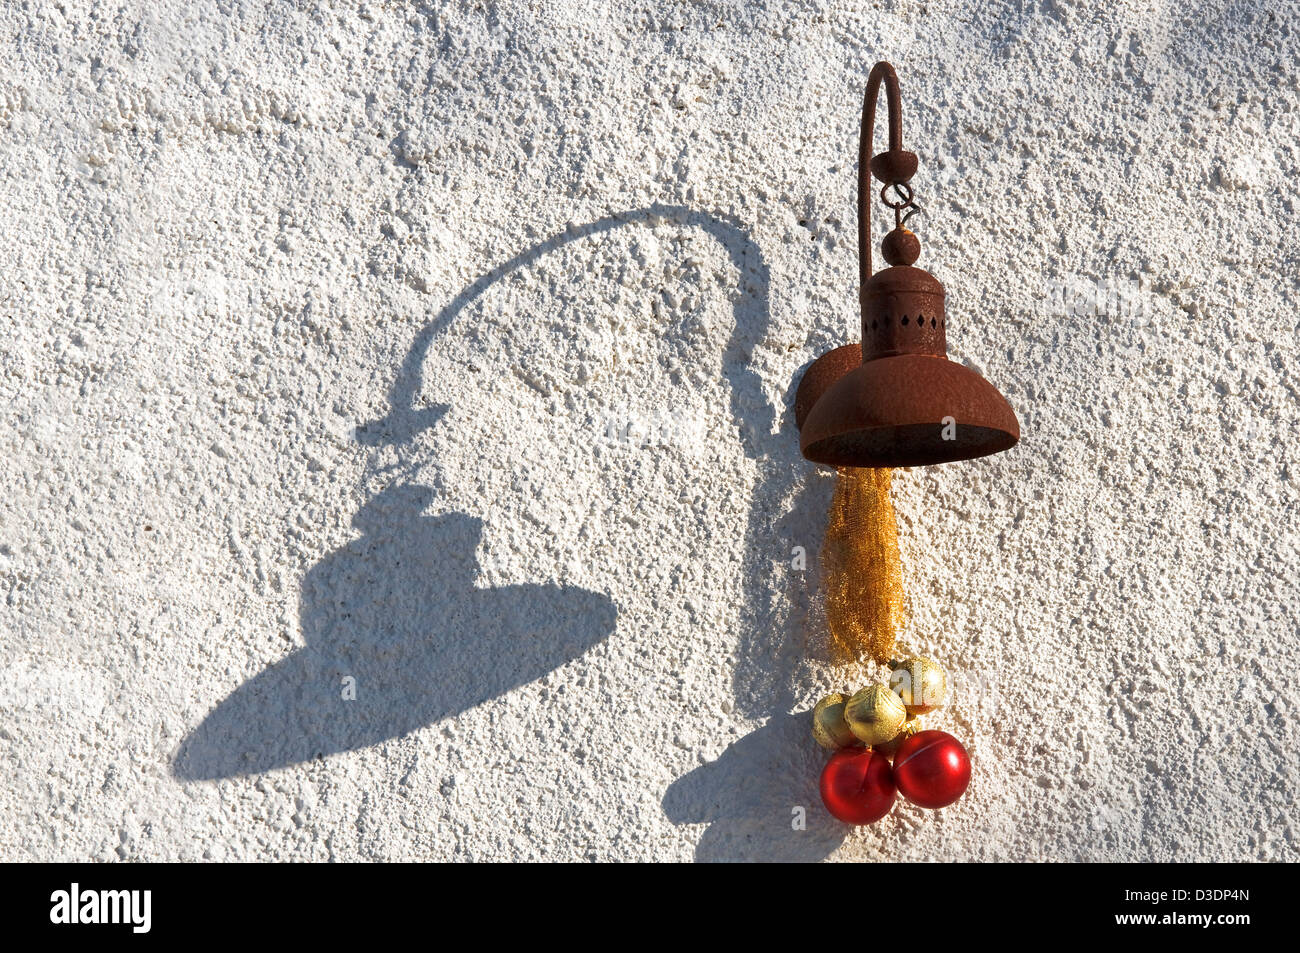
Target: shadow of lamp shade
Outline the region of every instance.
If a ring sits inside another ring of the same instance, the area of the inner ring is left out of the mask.
[[[803,456],[812,461],[839,467],[889,468],[937,464],[979,457],[1009,449],[1019,441],[1019,423],[1010,405],[995,387],[974,371],[947,359],[945,293],[938,279],[914,265],[920,251],[919,240],[904,224],[917,209],[908,183],[918,167],[916,154],[902,150],[901,109],[897,77],[891,65],[882,61],[873,68],[867,84],[860,138],[858,198],[862,343],[840,347],[818,358],[805,373],[796,392],[796,416]],[[881,201],[895,211],[895,228],[883,239],[882,253],[890,266],[872,275],[871,176],[882,182]],[[889,125],[889,150],[870,159],[877,94],[882,80],[886,89]]]

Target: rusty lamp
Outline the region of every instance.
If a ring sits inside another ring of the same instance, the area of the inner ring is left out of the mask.
[[[882,60],[870,72],[862,114],[858,181],[861,329],[861,344],[844,345],[821,356],[808,368],[797,389],[795,407],[802,454],[809,460],[838,467],[888,468],[937,464],[979,457],[1009,449],[1019,441],[1019,425],[1012,407],[996,388],[975,371],[947,359],[945,292],[937,278],[915,266],[921,244],[904,223],[917,209],[909,183],[917,168],[917,155],[903,150],[899,84],[893,67]],[[881,201],[895,211],[895,227],[882,241],[882,254],[890,266],[872,275],[871,182],[872,175],[882,183]],[[889,129],[889,150],[871,157],[876,104],[881,82],[886,88]]]

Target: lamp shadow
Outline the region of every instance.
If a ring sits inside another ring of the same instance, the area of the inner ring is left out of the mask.
[[[300,617],[305,645],[236,688],[183,740],[171,767],[181,780],[209,780],[263,772],[395,739],[502,695],[581,656],[613,631],[617,613],[609,596],[573,587],[531,584],[479,590],[472,585],[481,521],[464,513],[424,517],[432,490],[402,483],[378,492],[353,518],[363,536],[329,554],[308,571],[301,588]],[[726,749],[722,757],[677,779],[665,792],[661,807],[673,824],[709,824],[696,849],[697,860],[814,860],[826,857],[847,832],[822,812],[815,784],[821,766],[808,734],[807,715],[792,715],[795,673],[804,652],[802,611],[807,585],[776,593],[771,575],[773,563],[788,557],[792,543],[815,549],[830,490],[809,481],[789,419],[775,417],[751,354],[770,328],[769,271],[761,252],[743,225],[731,217],[660,204],[618,213],[566,230],[519,253],[467,287],[416,334],[390,389],[386,416],[357,426],[356,439],[363,447],[401,452],[449,409],[421,403],[423,365],[439,336],[490,288],[568,244],[619,228],[664,223],[700,229],[723,245],[739,273],[732,337],[721,359],[744,451],[758,465],[741,570],[745,583],[733,689],[736,713],[767,722]],[[806,829],[792,825],[795,807],[806,808]]]
[[[360,510],[352,522],[364,535],[320,559],[303,579],[300,612],[304,646],[250,679],[219,704],[183,742],[172,764],[175,775],[184,780],[207,780],[261,772],[369,746],[404,735],[499,696],[573,660],[613,631],[616,613],[608,596],[572,587],[530,584],[481,589],[473,585],[481,521],[463,514],[422,516],[433,492],[422,486],[400,485],[381,491]]]

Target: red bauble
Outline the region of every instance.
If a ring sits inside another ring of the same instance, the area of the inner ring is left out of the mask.
[[[870,824],[880,819],[890,810],[897,796],[891,768],[887,758],[867,748],[845,748],[836,752],[824,768],[820,780],[820,793],[827,810],[837,819],[850,824]]]
[[[965,749],[954,737],[943,731],[924,730],[903,741],[895,755],[893,767],[894,778],[898,791],[906,798],[919,806],[933,809],[948,806],[960,798],[968,786],[971,775],[970,761]]]

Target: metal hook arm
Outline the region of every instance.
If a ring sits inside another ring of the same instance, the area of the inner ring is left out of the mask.
[[[872,190],[870,180],[872,175],[871,160],[876,108],[881,81],[885,84],[888,114],[889,153],[902,154],[902,125],[900,89],[896,73],[891,64],[881,60],[872,69],[867,82],[861,122],[858,180],[858,223],[860,266],[860,294],[872,274],[871,203]]]

